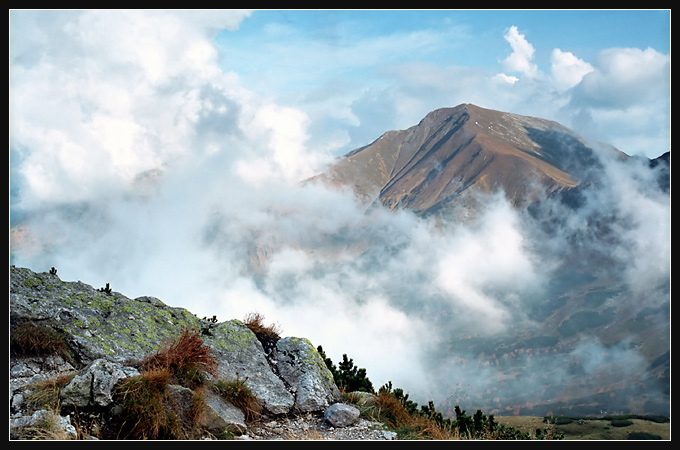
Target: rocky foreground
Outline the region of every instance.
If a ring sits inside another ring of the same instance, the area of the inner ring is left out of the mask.
[[[197,317],[185,309],[171,307],[154,297],[128,298],[106,286],[98,289],[81,282],[61,281],[55,272],[36,273],[28,269],[11,266],[10,271],[10,326],[11,348],[10,375],[10,437],[17,439],[35,435],[21,430],[34,430],[47,421],[51,424],[49,438],[119,438],[107,424],[119,420],[122,413],[116,389],[124,380],[138,379],[143,368],[139,363],[188,330],[194,330],[209,348],[216,361],[212,379],[243,382],[256,398],[261,410],[257,420],[247,420],[246,413],[209,389],[195,390],[179,384],[167,386],[168,400],[175,405],[195,405],[199,394],[203,408],[198,425],[200,432],[187,438],[213,438],[227,435],[242,439],[394,439],[394,433],[384,431],[379,424],[360,419],[358,409],[344,403],[332,375],[314,346],[305,338],[283,337],[266,349],[252,330],[238,319],[222,322]],[[44,385],[51,380],[64,380],[58,385],[58,407],[38,409],[35,399],[38,385]],[[35,337],[45,335],[40,346],[18,349],[21,334]],[[46,351],[45,341],[57,335],[64,346],[54,344]],[[84,416],[92,419],[86,426]]]

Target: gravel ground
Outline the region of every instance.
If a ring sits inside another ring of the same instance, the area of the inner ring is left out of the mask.
[[[256,425],[252,425],[246,434],[238,439],[251,440],[392,440],[396,439],[396,433],[384,430],[382,424],[361,419],[351,426],[340,428],[333,427],[320,416],[310,414],[299,416],[266,421]]]

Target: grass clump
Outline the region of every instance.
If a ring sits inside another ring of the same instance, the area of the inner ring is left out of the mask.
[[[72,380],[75,374],[70,373],[60,375],[54,378],[40,380],[33,383],[28,387],[24,400],[24,407],[29,414],[39,410],[59,411],[61,406],[60,397],[60,390],[64,387]]]
[[[75,438],[63,429],[59,424],[60,416],[55,412],[51,410],[43,410],[37,421],[34,424],[13,429],[10,432],[10,439],[13,440],[67,440]]]
[[[246,421],[253,422],[261,416],[262,410],[262,405],[259,399],[253,393],[243,380],[225,381],[227,380],[218,380],[213,385],[213,390],[219,394],[222,398],[240,409],[244,413]]]
[[[173,383],[193,389],[204,384],[206,380],[206,375],[215,375],[217,367],[217,361],[211,353],[211,347],[205,344],[197,332],[185,329],[179,337],[154,354],[141,361],[142,370],[165,370],[169,375]]]
[[[201,435],[200,420],[204,405],[200,390],[205,384],[208,375],[215,375],[217,362],[211,354],[211,350],[195,331],[185,330],[179,337],[154,354],[144,359],[140,364],[141,375],[123,380],[116,388],[116,397],[123,410],[120,428],[116,437],[139,439],[192,439]]]
[[[123,409],[123,418],[120,432],[123,438],[143,439],[176,438],[179,432],[172,426],[178,422],[175,415],[168,407],[167,387],[171,374],[166,368],[148,370],[144,371],[141,375],[124,380],[118,387],[117,394],[120,403]]]
[[[265,325],[264,318],[262,314],[256,312],[252,312],[245,315],[243,322],[255,335],[262,345],[266,353],[270,353],[276,345],[276,343],[280,340],[281,332],[280,327],[274,324],[269,325]]]
[[[71,353],[66,337],[61,333],[49,327],[39,325],[33,322],[27,321],[19,324],[10,332],[10,351],[11,355],[20,357],[33,356],[61,356],[66,362],[75,363],[74,357]]]

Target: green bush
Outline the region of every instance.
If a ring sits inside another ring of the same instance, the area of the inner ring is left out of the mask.
[[[371,393],[374,392],[372,382],[368,379],[366,369],[355,366],[353,359],[348,358],[347,354],[343,354],[343,360],[339,363],[337,369],[331,359],[326,356],[322,346],[318,346],[317,350],[321,356],[334,378],[336,385],[342,390],[346,392],[358,391]]]
[[[661,436],[646,432],[630,432],[627,438],[629,440],[662,440]]]
[[[633,425],[633,424],[632,420],[626,419],[619,419],[617,420],[613,420],[610,422],[612,426],[617,427],[624,427],[628,426]]]

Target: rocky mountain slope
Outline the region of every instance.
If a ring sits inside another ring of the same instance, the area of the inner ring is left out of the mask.
[[[455,107],[439,109],[430,113],[418,124],[405,130],[387,132],[372,143],[340,158],[321,178],[333,184],[350,186],[368,202],[378,201],[390,208],[404,207],[424,215],[442,209],[467,190],[487,192],[502,188],[512,204],[525,205],[543,194],[575,187],[588,177],[589,164],[593,162],[592,151],[579,136],[556,122],[481,108],[471,104],[463,104]]]
[[[263,416],[272,420],[290,413],[316,415],[326,412],[327,420],[318,422],[320,429],[344,428],[351,425],[362,429],[365,435],[380,438],[382,434],[363,423],[357,424],[358,412],[352,420],[338,423],[338,419],[328,418],[341,404],[339,391],[330,372],[314,346],[307,339],[290,337],[280,339],[267,351],[250,328],[237,319],[219,323],[214,320],[200,319],[184,309],[170,307],[153,297],[129,298],[106,287],[98,290],[82,282],[64,282],[55,273],[35,273],[28,269],[11,266],[10,271],[10,325],[11,347],[10,374],[10,431],[17,435],[21,429],[34,427],[56,413],[56,422],[61,429],[59,436],[78,437],[76,426],[82,427],[83,414],[97,417],[99,430],[106,430],[106,422],[114,422],[121,413],[115,388],[121,381],[140,376],[140,361],[152,355],[187,330],[195,330],[214,356],[217,364],[213,376],[215,380],[243,381],[261,404]],[[203,435],[216,436],[226,432],[258,438],[277,438],[284,434],[276,432],[277,423],[273,422],[258,431],[248,429],[243,411],[212,392],[200,393],[205,408],[200,425]],[[31,409],[36,386],[45,381],[67,377],[68,381],[59,391],[59,410]],[[189,405],[200,395],[183,386],[168,386],[173,401]],[[40,339],[28,348],[21,340]],[[355,428],[349,428],[345,436],[358,436]],[[101,431],[104,438],[118,437],[109,431]],[[56,337],[62,345],[47,343]],[[81,422],[71,420],[77,414]]]

